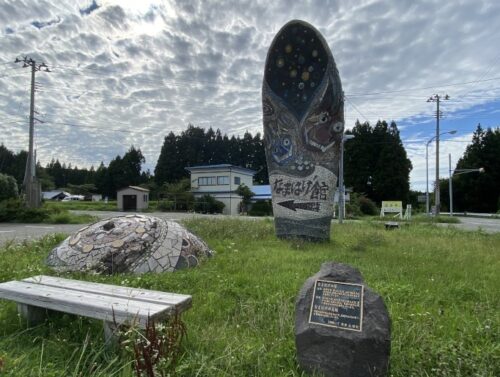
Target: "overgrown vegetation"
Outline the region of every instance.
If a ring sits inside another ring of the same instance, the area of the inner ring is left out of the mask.
[[[69,201],[65,202],[59,201],[44,201],[44,207],[51,208],[55,208],[61,210],[76,210],[109,211],[115,211],[118,209],[117,204],[117,200],[105,202],[106,201]]]
[[[15,178],[9,175],[0,173],[0,202],[4,200],[16,198],[18,197],[18,187]]]
[[[251,216],[272,216],[273,214],[272,204],[270,200],[266,201],[259,201],[252,204],[248,213]]]
[[[95,221],[95,217],[90,215],[69,213],[69,211],[57,206],[48,206],[44,204],[39,208],[28,208],[21,199],[9,199],[0,202],[0,222],[34,223],[70,224],[78,224],[87,223]]]
[[[218,213],[222,213],[225,206],[223,202],[216,200],[212,195],[206,194],[194,200],[194,208],[195,212],[202,213],[208,213],[213,214]]]
[[[194,204],[194,196],[191,191],[190,193],[191,183],[188,177],[175,183],[166,183],[152,191],[152,195],[158,196],[158,201],[156,209],[162,211],[189,211],[193,210]]]
[[[133,355],[133,364],[135,373],[137,377],[162,377],[169,376],[174,373],[181,354],[181,344],[186,335],[186,326],[177,313],[163,323],[156,323],[153,321],[148,321],[144,330],[132,326],[122,333],[122,340],[120,346]]]
[[[65,277],[193,295],[193,307],[181,316],[188,329],[176,371],[177,376],[305,376],[296,364],[293,330],[295,298],[304,281],[318,270],[324,261],[348,263],[361,271],[368,286],[382,295],[392,318],[391,377],[426,376],[440,377],[471,376],[491,377],[500,375],[500,343],[499,328],[500,282],[500,235],[461,231],[450,227],[437,227],[432,224],[412,224],[393,231],[385,231],[383,224],[376,222],[361,222],[333,225],[331,243],[317,244],[277,240],[271,220],[195,220],[186,221],[188,228],[204,238],[218,254],[195,269],[162,274],[101,276],[69,273]],[[29,329],[18,315],[14,302],[0,300],[0,358],[3,364],[3,376],[134,376],[133,361],[129,354],[111,354],[103,352],[102,327],[100,322],[63,314],[41,326]],[[38,242],[22,245],[6,245],[0,249],[0,282],[24,278],[38,274],[54,274],[43,264],[48,252],[63,237],[51,236]]]
[[[351,193],[349,202],[345,204],[346,208],[346,214],[345,214],[347,218],[358,218],[365,215],[373,216],[379,214],[379,210],[375,203],[370,199],[363,195]]]
[[[255,194],[249,187],[244,184],[240,184],[236,190],[235,193],[241,197],[241,201],[239,207],[239,213],[247,213],[249,208],[251,204],[251,199]]]

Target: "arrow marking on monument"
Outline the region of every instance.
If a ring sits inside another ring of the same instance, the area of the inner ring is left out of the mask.
[[[291,210],[296,211],[296,209],[300,209],[310,211],[319,212],[320,210],[320,203],[316,202],[295,203],[295,201],[293,200],[286,200],[288,201],[279,202],[278,205],[280,205]]]

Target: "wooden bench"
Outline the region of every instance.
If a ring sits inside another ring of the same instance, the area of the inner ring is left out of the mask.
[[[44,321],[49,310],[84,316],[104,321],[104,330],[106,341],[113,341],[117,326],[132,324],[145,329],[148,320],[158,323],[176,313],[180,313],[191,307],[192,296],[186,295],[104,284],[66,279],[41,275],[18,281],[11,281],[0,284],[0,298],[11,300],[18,303],[18,310],[27,320],[30,325]]]
[[[385,228],[388,229],[395,229],[400,228],[400,226],[398,222],[386,222],[385,224]]]

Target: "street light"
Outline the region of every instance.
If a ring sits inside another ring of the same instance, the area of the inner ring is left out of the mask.
[[[449,154],[449,190],[450,212],[450,216],[453,216],[453,197],[452,178],[453,176],[463,174],[476,172],[483,173],[486,171],[483,167],[479,168],[456,169],[452,172],[451,165],[451,154]]]
[[[428,217],[429,215],[429,188],[428,179],[429,181],[428,172],[428,147],[431,142],[438,137],[445,134],[454,134],[458,131],[454,130],[450,130],[452,131],[447,131],[434,136],[430,139],[427,141],[426,146],[426,213]],[[439,179],[436,183],[436,185],[439,185]],[[439,186],[437,186],[437,190],[439,190]]]
[[[340,189],[339,196],[339,223],[341,224],[343,223],[345,208],[345,197],[344,174],[344,163],[343,159],[344,151],[344,142],[354,138],[354,135],[348,135],[343,135],[340,148],[340,156],[339,179],[339,191]]]

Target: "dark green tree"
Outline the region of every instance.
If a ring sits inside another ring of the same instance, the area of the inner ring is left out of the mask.
[[[113,197],[112,192],[113,188],[111,179],[108,168],[107,168],[102,161],[100,165],[96,171],[95,176],[95,184],[97,188],[97,192],[109,197]]]
[[[142,175],[142,166],[145,162],[145,159],[140,149],[136,149],[133,145],[128,151],[127,151],[123,157],[122,161],[122,165],[125,182],[126,185],[138,185],[146,182],[143,180],[147,180],[147,176]]]
[[[389,125],[384,121],[380,121],[373,127],[367,122],[361,124],[358,120],[351,132],[355,137],[345,143],[344,161],[346,186],[352,186],[355,192],[364,195],[378,203],[384,200],[401,200],[408,203],[409,197],[409,175],[412,168],[411,162],[408,158],[400,137],[399,131],[394,121]]]
[[[166,182],[176,182],[182,175],[181,169],[184,167],[180,166],[180,159],[177,141],[178,139],[174,133],[170,132],[165,138],[161,150],[154,172],[155,176],[155,180],[158,185],[161,185]]]
[[[457,175],[453,176],[453,191],[454,211],[489,212],[495,212],[499,211],[500,189],[500,128],[492,129],[488,127],[485,131],[479,123],[473,135],[471,144],[467,146],[463,156],[458,160],[456,169],[475,169],[484,168],[484,173],[477,172]],[[442,198],[449,198],[448,187],[448,180],[441,182]]]
[[[259,133],[254,137],[247,131],[242,138],[234,136],[230,138],[218,129],[214,132],[211,127],[206,131],[202,128],[189,125],[187,129],[177,136],[171,131],[165,138],[155,170],[155,181],[160,187],[164,182],[171,183],[189,176],[185,167],[197,165],[220,164],[227,163],[252,169],[256,171],[256,181],[260,183],[267,183],[268,179],[263,142]]]
[[[13,198],[17,198],[18,194],[18,188],[17,183],[14,177],[9,175],[0,173],[0,202],[4,200],[5,200]]]
[[[27,158],[28,153],[23,150],[17,153],[12,152],[2,144],[0,146],[0,173],[8,174],[14,177],[19,187],[21,186],[24,180],[25,171]]]
[[[248,209],[251,203],[251,199],[255,194],[256,193],[252,192],[250,188],[244,184],[240,184],[236,190],[235,192],[239,195],[242,199],[240,207],[240,212],[248,212]]]

